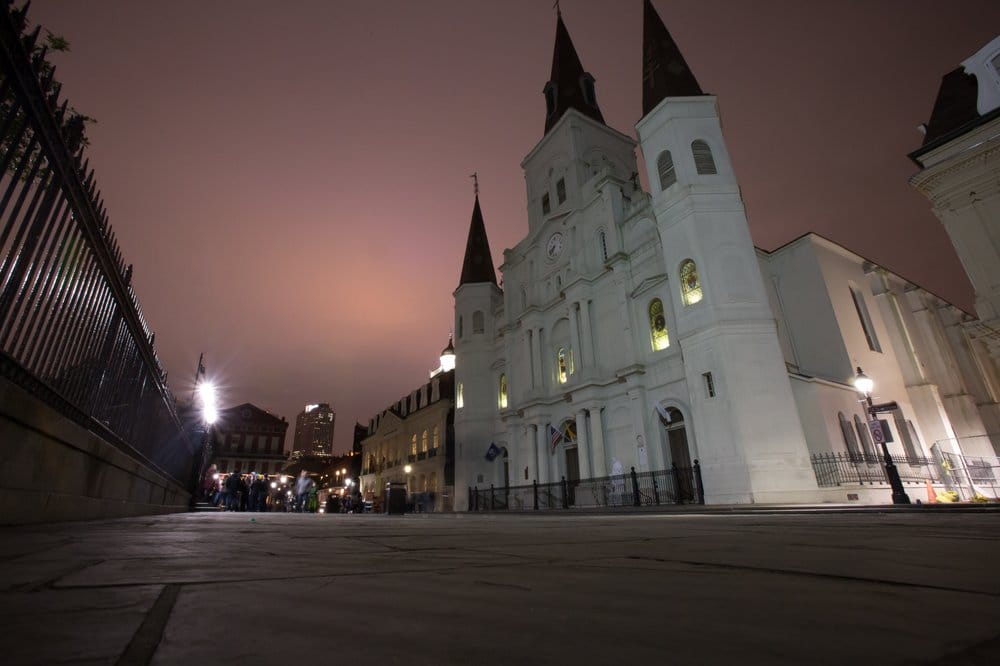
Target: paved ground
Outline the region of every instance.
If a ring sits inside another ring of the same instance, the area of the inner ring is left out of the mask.
[[[372,664],[948,664],[1000,664],[1000,513],[917,513],[553,516],[447,515],[394,517],[210,513],[0,529],[0,653],[5,664]]]

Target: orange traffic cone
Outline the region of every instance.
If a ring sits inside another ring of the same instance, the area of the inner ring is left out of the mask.
[[[927,497],[928,495],[928,503],[937,503],[937,497],[936,492],[933,487],[930,479],[926,479]]]

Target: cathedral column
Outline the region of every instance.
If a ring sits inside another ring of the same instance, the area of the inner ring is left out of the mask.
[[[531,328],[531,345],[532,365],[533,387],[538,389],[542,388],[541,347],[540,342],[541,328]]]
[[[591,326],[589,300],[585,299],[580,302],[580,316],[582,328],[582,342],[584,347],[582,353],[588,367],[596,365],[592,332]]]
[[[549,457],[547,437],[547,433],[543,424],[534,425],[536,446],[535,447],[538,465],[537,478],[539,483],[549,483]]]
[[[570,375],[576,373],[577,366],[584,366],[584,361],[583,354],[580,343],[579,327],[576,303],[571,303],[569,311],[571,346],[571,351],[573,362]]]
[[[607,476],[607,461],[603,433],[603,421],[600,407],[596,407],[589,410],[590,417],[593,457],[593,475],[596,477],[602,477]]]
[[[587,434],[587,422],[585,410],[580,410],[575,414],[577,441],[577,447],[580,479],[588,479],[592,477],[592,473],[590,459],[590,447]]]

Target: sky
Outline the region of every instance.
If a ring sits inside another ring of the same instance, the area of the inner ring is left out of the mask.
[[[527,233],[525,186],[519,164],[542,137],[545,109],[542,90],[550,71],[556,16],[550,0],[171,0],[33,0],[28,19],[68,39],[72,51],[51,56],[65,95],[78,110],[98,120],[88,128],[88,155],[127,262],[135,264],[134,284],[174,392],[183,398],[191,389],[200,352],[226,406],[251,402],[289,420],[289,449],[296,416],[307,403],[330,402],[337,413],[335,451],[349,450],[355,421],[363,422],[425,381],[448,337],[473,202],[471,173],[479,173],[481,203],[495,263]],[[906,156],[922,141],[916,127],[929,119],[941,77],[996,35],[1000,6],[995,0],[754,0],[653,0],[704,91],[718,96],[728,148],[743,192],[751,234],[758,247],[770,250],[810,231],[825,235],[968,310],[972,305],[971,286],[927,200],[907,184],[916,167]],[[641,112],[641,0],[562,0],[561,12],[584,66],[596,79],[598,101],[608,125],[633,137]]]

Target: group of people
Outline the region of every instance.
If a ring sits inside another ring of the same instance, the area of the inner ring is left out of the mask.
[[[271,482],[268,475],[251,472],[247,474],[240,474],[238,470],[234,470],[224,481],[220,478],[216,486],[216,492],[211,501],[215,505],[227,511],[239,511],[262,512],[268,510],[268,500],[270,493]]]

